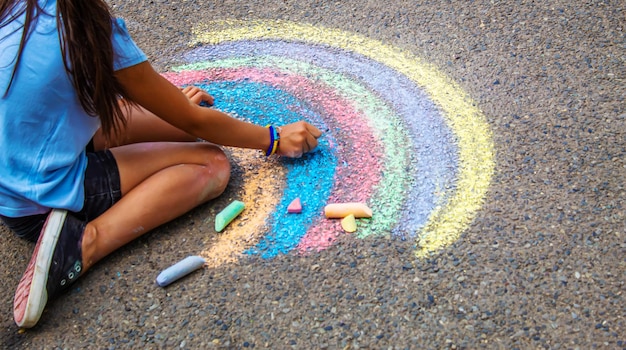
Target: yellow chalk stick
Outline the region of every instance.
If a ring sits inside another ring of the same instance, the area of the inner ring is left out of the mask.
[[[349,215],[342,219],[341,221],[341,225],[345,232],[352,233],[356,231],[357,227],[355,217],[353,214],[349,214]]]
[[[243,202],[235,200],[219,213],[217,215],[215,221],[215,230],[220,233],[228,224],[244,210],[245,206]]]
[[[372,217],[372,211],[367,205],[363,203],[353,202],[347,203],[335,203],[326,205],[324,209],[326,218],[343,218],[351,214],[353,214],[355,218],[367,218]]]

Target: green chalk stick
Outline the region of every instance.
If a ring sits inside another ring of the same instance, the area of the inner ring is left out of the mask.
[[[221,212],[217,214],[215,221],[215,231],[220,232],[235,218],[244,210],[245,206],[243,202],[235,200],[225,208]]]

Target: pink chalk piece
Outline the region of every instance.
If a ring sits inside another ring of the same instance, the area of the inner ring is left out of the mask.
[[[296,198],[288,205],[287,212],[290,213],[301,213],[302,211],[302,207],[300,197]]]

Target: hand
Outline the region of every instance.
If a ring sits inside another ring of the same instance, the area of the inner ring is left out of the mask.
[[[317,147],[318,143],[317,139],[321,136],[322,133],[319,129],[312,125],[303,121],[301,121],[294,123],[285,125],[280,128],[280,140],[277,154],[288,157],[295,158],[299,158],[305,153],[312,151]]]
[[[181,90],[191,102],[199,105],[203,102],[205,102],[209,105],[212,106],[214,102],[214,98],[204,90],[199,88],[195,86],[186,86],[188,87],[181,88]]]

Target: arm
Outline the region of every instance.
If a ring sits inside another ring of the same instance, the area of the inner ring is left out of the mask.
[[[239,120],[231,117],[225,113],[214,109],[201,107],[197,104],[200,99],[212,103],[212,97],[207,93],[201,90],[192,98],[188,98],[183,92],[155,71],[147,61],[115,72],[116,77],[126,90],[129,98],[169,123],[195,136],[220,145],[265,150],[270,146],[270,138],[269,131],[264,127]],[[317,138],[321,136],[321,132],[315,127],[303,121],[282,126],[281,139],[278,153],[285,156],[296,157],[314,149],[317,145]]]

